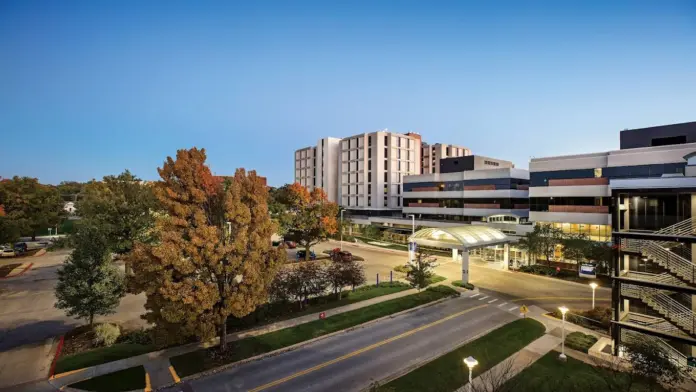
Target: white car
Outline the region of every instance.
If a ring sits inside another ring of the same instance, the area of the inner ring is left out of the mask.
[[[0,257],[12,257],[16,256],[15,251],[11,248],[9,248],[3,247],[0,252]]]

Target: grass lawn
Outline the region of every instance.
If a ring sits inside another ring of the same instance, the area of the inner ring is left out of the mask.
[[[118,343],[108,347],[102,347],[66,356],[62,356],[57,360],[55,371],[56,374],[64,372],[83,368],[114,361],[150,352],[156,350],[156,347],[152,345],[143,345],[128,343]]]
[[[474,369],[474,377],[489,369],[543,335],[545,330],[542,324],[532,319],[526,318],[516,320],[497,329],[478,339],[464,345],[380,387],[380,391],[419,392],[428,391],[454,391],[468,382],[468,370],[462,361],[465,357],[472,356],[477,359],[479,363]]]
[[[604,391],[609,390],[601,375],[604,370],[595,368],[588,364],[569,357],[565,363],[558,360],[559,352],[551,351],[508,382],[505,386],[512,388],[507,390],[525,392],[588,391]],[[616,385],[626,385],[627,377],[611,377],[612,382]],[[642,384],[637,385],[633,384],[630,391],[647,391],[650,389]],[[656,392],[665,390],[657,386]],[[625,387],[621,389],[614,387],[613,390],[625,390]]]
[[[434,274],[435,275],[432,275],[430,279],[428,279],[427,283],[428,285],[440,282],[446,280],[446,278],[442,276]]]
[[[317,337],[352,327],[363,323],[372,320],[444,298],[458,295],[457,291],[445,286],[438,286],[433,288],[429,288],[419,293],[410,295],[376,304],[363,308],[329,317],[323,320],[319,320],[254,337],[244,339],[230,343],[228,349],[228,355],[224,358],[212,358],[209,351],[216,348],[195,351],[187,354],[170,358],[170,361],[181,378],[190,375],[228,363],[234,362],[302,342]]]
[[[145,388],[145,370],[143,366],[137,366],[116,372],[100,376],[70,385],[70,387],[88,391],[107,392],[113,392],[128,391]]]
[[[452,285],[458,287],[466,288],[467,289],[472,290],[474,289],[474,285],[470,283],[463,284],[462,280],[456,280],[451,282]]]
[[[570,348],[587,353],[590,348],[596,343],[598,339],[591,335],[585,334],[581,332],[572,332],[566,336],[565,345]]]

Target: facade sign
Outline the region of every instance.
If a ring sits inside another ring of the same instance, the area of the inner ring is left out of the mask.
[[[579,277],[590,278],[596,278],[596,266],[593,264],[582,264],[580,268],[579,275]]]

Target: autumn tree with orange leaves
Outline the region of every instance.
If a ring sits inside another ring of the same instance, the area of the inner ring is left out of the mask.
[[[272,248],[271,237],[275,229],[268,212],[266,187],[254,171],[246,172],[239,168],[233,177],[222,178],[213,176],[206,163],[205,150],[194,148],[189,150],[178,150],[175,161],[170,156],[159,171],[162,180],[156,185],[154,192],[164,211],[156,220],[154,243],[136,243],[128,261],[134,273],[129,283],[129,290],[135,293],[143,292],[147,295],[145,319],[157,326],[155,335],[159,343],[179,342],[192,335],[204,341],[219,335],[221,352],[226,350],[226,327],[228,317],[242,317],[252,312],[259,305],[267,301],[269,287],[279,267],[285,260],[285,250]]]
[[[336,217],[339,211],[337,203],[329,202],[325,193],[321,188],[316,188],[310,192],[304,187],[298,183],[294,183],[289,188],[289,206],[288,215],[286,220],[291,237],[302,247],[306,250],[305,255],[305,260],[309,260],[311,247],[326,239],[337,232],[338,226]]]

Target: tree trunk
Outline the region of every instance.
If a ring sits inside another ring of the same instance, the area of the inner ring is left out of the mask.
[[[94,313],[90,313],[89,319],[89,323],[90,327],[93,327],[94,323]]]
[[[305,261],[309,261],[310,259],[310,245],[307,245],[305,248]]]
[[[227,324],[228,316],[223,317],[223,322],[221,327],[220,336],[220,350],[221,352],[225,352],[227,348]]]
[[[340,301],[342,297],[342,288],[339,288],[338,291],[338,300]]]
[[[35,241],[36,239],[36,232],[34,231],[32,231],[32,241]]]

